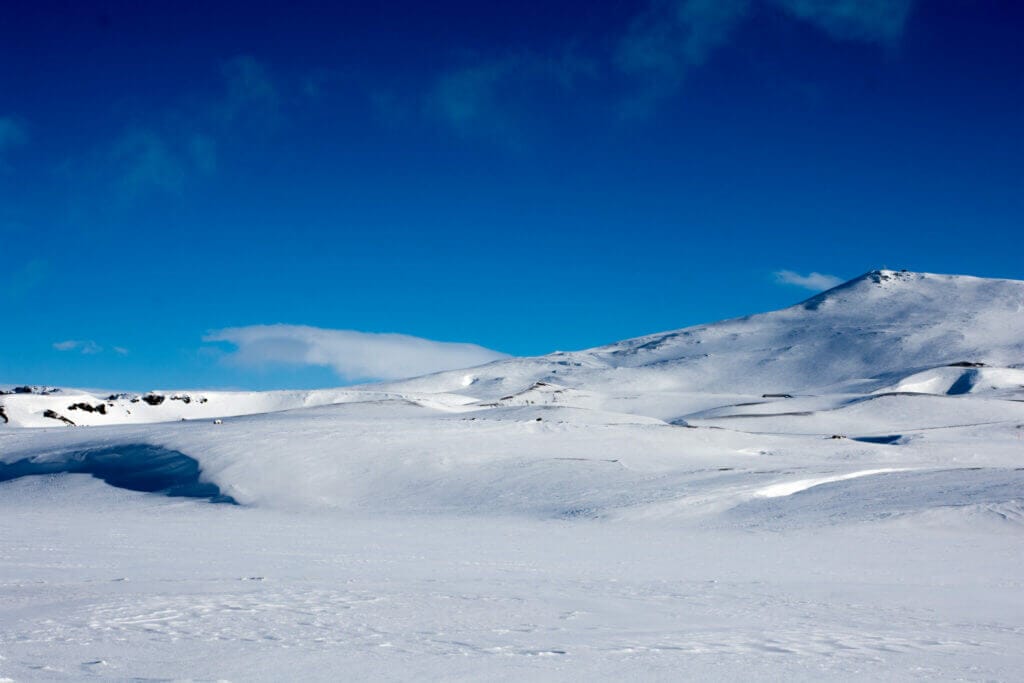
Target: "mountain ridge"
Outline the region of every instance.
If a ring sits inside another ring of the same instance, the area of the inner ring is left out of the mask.
[[[103,396],[75,390],[21,393],[0,397],[4,420],[0,427],[112,424],[188,420],[290,410],[364,401],[405,401],[440,410],[461,411],[490,406],[547,403],[673,420],[709,403],[705,396],[759,397],[765,395],[869,394],[892,391],[945,394],[992,392],[1015,396],[1024,378],[1024,281],[877,269],[783,309],[637,337],[584,350],[499,360],[488,364],[397,381],[326,390],[258,392],[157,392]]]

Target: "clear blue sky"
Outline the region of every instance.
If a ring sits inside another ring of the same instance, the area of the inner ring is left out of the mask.
[[[515,355],[584,348],[620,339],[789,305],[812,292],[779,280],[778,271],[848,278],[878,266],[1024,279],[1024,49],[1024,5],[1016,1],[862,0],[681,0],[582,2],[301,3],[41,2],[9,4],[0,31],[0,382],[113,387],[312,387],[351,381],[332,361],[274,362],[274,349],[240,363],[230,343],[203,341],[213,331],[279,323],[467,342]]]

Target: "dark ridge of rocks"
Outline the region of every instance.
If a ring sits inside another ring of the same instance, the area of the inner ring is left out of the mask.
[[[94,406],[84,402],[80,402],[68,406],[68,410],[82,410],[86,412],[97,412],[102,415],[106,415],[106,404],[101,403]]]
[[[946,367],[958,367],[971,368],[984,367],[987,365],[982,362],[961,361],[957,362],[951,363]]]
[[[158,394],[148,394],[142,397],[142,401],[146,403],[151,406],[156,406],[162,404],[165,400],[165,396]]]
[[[173,400],[181,401],[186,404],[190,404],[192,400],[190,396],[186,394],[187,395],[174,395],[169,398]]]
[[[69,419],[57,413],[51,409],[46,409],[43,414],[44,417],[59,420],[63,422],[69,426],[75,426],[75,423]]]
[[[52,387],[36,386],[23,385],[15,387],[10,391],[0,391],[0,395],[9,394],[30,394],[49,395],[61,392],[61,389]]]
[[[9,423],[9,420],[5,412],[4,406],[0,404],[0,418],[2,418],[5,424]]]

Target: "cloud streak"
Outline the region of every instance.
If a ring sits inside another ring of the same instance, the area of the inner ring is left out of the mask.
[[[883,43],[893,42],[901,37],[913,7],[914,0],[771,0],[776,5],[795,18],[811,23],[836,39]]]
[[[618,71],[641,82],[641,93],[631,104],[632,113],[644,112],[655,102],[675,91],[691,70],[704,64],[716,50],[728,44],[739,26],[758,10],[778,11],[794,19],[810,24],[835,39],[883,44],[893,43],[901,37],[915,0],[652,0],[644,11],[635,17],[617,45],[613,61]]]
[[[177,103],[152,116],[122,128],[119,133],[97,148],[89,158],[73,160],[66,165],[65,172],[72,178],[88,178],[126,207],[148,197],[181,195],[197,182],[210,178],[218,172],[223,151],[231,149],[247,136],[259,136],[278,127],[282,120],[279,89],[269,70],[258,60],[249,55],[238,55],[220,64],[220,85],[217,90],[180,97]],[[3,119],[0,117],[0,152],[3,152]]]
[[[103,348],[93,340],[67,340],[65,341],[57,342],[52,345],[55,350],[65,352],[76,351],[85,355],[94,355],[102,352]]]
[[[329,367],[346,381],[396,379],[427,374],[434,372],[478,365],[502,358],[507,355],[474,344],[441,342],[408,335],[372,333],[349,330],[326,329],[308,326],[278,324],[227,328],[211,332],[204,337],[205,342],[226,342],[237,348],[227,356],[227,361],[241,366],[254,367],[282,364]]]
[[[580,57],[571,48],[554,55],[543,55],[530,52],[513,53],[492,60],[482,60],[445,71],[438,76],[424,98],[423,108],[428,117],[445,124],[457,134],[469,137],[483,137],[515,145],[522,140],[525,119],[529,119],[533,102],[570,91],[580,79],[595,76],[596,65]]]
[[[807,275],[802,275],[796,272],[788,270],[782,270],[774,272],[776,283],[781,284],[794,286],[817,292],[833,288],[843,283],[844,280],[836,276],[816,272],[812,272]]]

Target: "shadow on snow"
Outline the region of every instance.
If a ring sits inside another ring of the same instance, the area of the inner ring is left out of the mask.
[[[135,491],[161,493],[170,496],[205,498],[214,503],[238,504],[232,497],[224,494],[216,484],[200,480],[201,469],[197,460],[177,451],[146,444],[130,444],[66,452],[58,456],[30,457],[10,463],[0,463],[0,482],[27,476],[67,473],[89,474],[113,486]]]

